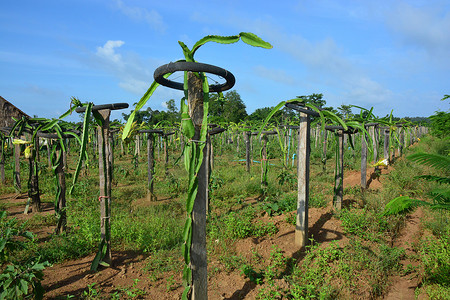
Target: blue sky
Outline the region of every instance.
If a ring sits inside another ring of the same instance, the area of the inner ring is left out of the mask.
[[[444,94],[450,94],[450,1],[356,1],[317,0],[299,1],[288,0],[280,1],[211,0],[207,1],[99,0],[37,0],[0,1],[0,95],[31,115],[50,118],[57,117],[69,108],[70,97],[75,96],[84,102],[91,101],[97,104],[127,102],[131,106],[140,99],[153,80],[153,72],[158,66],[183,58],[182,52],[177,41],[183,41],[190,47],[198,40],[208,34],[233,35],[243,31],[253,32],[274,46],[269,50],[249,46],[241,42],[229,45],[208,43],[197,51],[195,60],[223,67],[236,76],[235,90],[240,94],[249,114],[258,108],[275,105],[283,100],[314,93],[323,93],[328,106],[338,107],[342,104],[352,104],[374,109],[375,115],[384,116],[393,109],[395,116],[428,116],[439,110],[448,111],[449,103],[440,101]],[[154,109],[164,109],[163,103],[170,99],[180,100],[182,93],[160,86],[146,105]],[[113,118],[118,118],[128,110],[113,113]],[[72,116],[67,120],[78,121],[79,116]]]

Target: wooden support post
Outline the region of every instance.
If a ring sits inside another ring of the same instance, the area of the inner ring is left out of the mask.
[[[1,149],[0,166],[0,174],[1,182],[3,185],[6,184],[5,169],[5,153],[6,139],[2,139],[2,141],[0,145]]]
[[[367,151],[367,138],[363,132],[361,135],[361,191],[365,191],[367,187]]]
[[[316,125],[316,127],[314,131],[315,133],[315,144],[314,146],[316,150],[319,146],[319,140],[320,130],[320,126]]]
[[[245,144],[246,146],[246,169],[249,174],[250,172],[250,159],[251,161],[250,154],[250,132],[243,132]]]
[[[396,149],[395,148],[395,143],[396,139],[395,138],[396,132],[393,128],[391,132],[390,133],[390,134],[392,137],[393,138],[389,141],[393,143],[389,145],[389,161],[390,163],[393,162],[396,156],[395,153]]]
[[[38,174],[39,170],[38,171],[38,166],[35,155],[36,151],[37,152],[34,148],[32,151],[32,157],[29,158],[29,172],[30,182],[28,190],[28,196],[30,200],[31,198],[32,209],[32,213],[41,212],[41,204],[39,186]]]
[[[298,140],[298,151],[297,155],[298,167],[297,169],[298,173],[298,192],[297,209],[295,235],[295,245],[299,247],[304,247],[308,240],[308,214],[309,192],[309,175],[310,153],[310,121],[309,117],[306,113],[300,112],[300,124]]]
[[[67,157],[70,152],[69,153],[70,149],[69,147],[70,143],[70,139],[65,139],[64,144],[65,142],[66,147],[66,151],[64,152],[63,153],[63,166],[64,170],[67,170],[68,168],[68,162]]]
[[[374,125],[369,127],[369,133],[371,137],[372,141],[373,154],[373,158],[372,161],[374,165],[377,162],[378,158],[378,144],[376,134],[376,125]]]
[[[139,134],[137,134],[135,138],[135,151],[134,155],[136,156],[136,159],[138,159],[140,155],[140,149]]]
[[[108,140],[110,156],[110,162],[109,162],[111,167],[110,178],[111,186],[114,178],[113,165],[114,167],[114,143],[113,132],[109,131]]]
[[[207,174],[205,182],[206,188],[206,193],[205,197],[206,201],[206,214],[210,213],[209,212],[209,180],[211,175],[213,160],[213,149],[212,140],[211,136],[207,133],[205,149],[206,148],[205,154],[206,152],[205,173]]]
[[[106,248],[106,252],[103,257],[102,261],[110,265],[112,261],[111,248],[110,226],[111,208],[111,176],[112,172],[111,157],[111,149],[109,141],[109,120],[111,109],[103,109],[98,111],[103,119],[103,123],[101,127],[99,126],[97,131],[98,133],[98,139],[99,167],[100,209],[101,233],[101,239],[105,241]]]
[[[412,145],[414,142],[414,128],[411,127],[409,131],[410,133],[410,138],[409,145]]]
[[[168,136],[166,135],[164,135],[163,139],[164,143],[163,145],[164,157],[164,161],[165,175],[168,176],[169,174],[168,165],[169,161],[168,148]]]
[[[344,133],[343,138],[343,145],[346,149],[347,147],[348,135],[345,135]]]
[[[47,143],[47,151],[48,163],[48,167],[51,168],[52,168],[51,155],[52,140],[49,138],[46,139]]]
[[[268,184],[266,179],[265,176],[266,175],[265,173],[267,169],[267,144],[268,138],[266,134],[263,134],[261,138],[262,145],[261,154],[261,188],[265,193],[265,189],[266,189]]]
[[[14,184],[16,189],[19,194],[21,190],[20,167],[20,145],[16,144],[15,143],[14,147],[15,168],[14,169]]]
[[[150,198],[150,202],[156,200],[156,196],[154,194],[154,184],[153,180],[154,170],[154,142],[155,138],[153,133],[148,133],[147,142],[147,148],[148,168],[148,197]]]
[[[160,154],[161,150],[162,140],[163,139],[162,136],[159,136],[158,139],[158,143],[157,147],[158,151],[158,160],[160,160]]]
[[[322,170],[325,174],[326,170],[327,154],[327,130],[324,130],[323,135],[323,141],[322,158]]]
[[[29,206],[31,201],[32,209],[32,213],[41,212],[41,203],[39,187],[38,173],[39,175],[38,164],[36,154],[37,152],[39,139],[36,137],[35,141],[32,145],[33,147],[31,151],[31,156],[28,158],[29,166],[28,193],[28,200],[23,214],[28,214]],[[16,150],[19,151],[20,148]]]
[[[403,154],[404,135],[404,131],[403,127],[398,127],[399,141],[398,150],[398,154],[400,158]]]
[[[191,299],[196,300],[204,300],[208,299],[207,290],[207,261],[206,238],[206,216],[207,172],[207,159],[206,146],[203,149],[203,160],[199,171],[197,175],[198,179],[198,191],[194,203],[192,215],[192,234],[191,257],[192,283],[192,290]],[[203,99],[202,80],[196,77],[192,72],[188,72],[188,99],[189,113],[195,127],[195,134],[193,140],[198,141],[203,120]],[[194,142],[194,147],[200,147],[199,143]]]
[[[57,209],[56,209],[59,213],[59,217],[58,222],[55,229],[55,234],[59,234],[63,233],[66,229],[67,220],[66,209],[66,191],[65,172],[64,159],[65,161],[66,152],[58,145],[57,166],[55,171],[59,185],[58,202],[56,203]]]
[[[214,152],[213,140],[214,136],[212,136],[208,135],[208,139],[209,145],[208,151],[209,155],[208,156],[209,160],[208,167],[209,165],[209,169],[208,173],[210,177],[211,172],[215,165]]]
[[[337,161],[337,171],[335,175],[335,188],[334,203],[334,207],[337,211],[342,209],[343,194],[343,167],[344,139],[344,134],[342,129],[338,129],[336,134],[338,135],[338,145],[337,145],[339,150],[337,154],[338,154]]]
[[[35,160],[37,163],[40,162],[40,139],[37,135],[35,138],[35,140],[36,140],[34,144],[35,148]],[[30,139],[31,141],[31,136]]]
[[[410,131],[411,131],[409,127],[407,129],[406,127],[404,131],[403,132],[404,138],[403,142],[403,146],[404,148],[408,148],[410,139]]]
[[[389,146],[390,148],[389,141],[389,129],[385,129],[384,132],[384,158],[388,160],[389,164],[390,162],[390,151]]]
[[[286,162],[285,166],[287,167],[289,165],[290,155],[291,146],[292,134],[292,128],[288,128],[290,129],[287,131],[287,141],[286,158]]]

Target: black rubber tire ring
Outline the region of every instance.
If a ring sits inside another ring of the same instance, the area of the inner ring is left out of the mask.
[[[142,133],[158,134],[162,135],[164,134],[163,130],[155,129],[146,130],[148,129],[144,130],[140,130],[137,132]]]
[[[179,90],[184,90],[184,84],[182,83],[172,81],[163,77],[164,75],[169,73],[173,73],[177,71],[182,71],[203,72],[212,74],[220,76],[226,80],[224,84],[210,85],[209,88],[210,92],[220,92],[228,90],[232,88],[235,83],[235,79],[234,75],[230,72],[222,68],[212,65],[202,63],[194,62],[178,61],[180,62],[172,62],[168,64],[160,66],[155,70],[154,75],[154,80],[158,83],[164,86]]]
[[[209,130],[208,129],[208,134],[211,135],[213,135],[221,133],[225,131],[226,131],[226,129],[221,127],[214,127],[213,129]]]
[[[114,103],[112,104],[94,105],[92,107],[92,111],[96,111],[106,109],[115,110],[124,109],[129,107],[129,104],[127,103]],[[85,112],[86,108],[84,105],[83,107],[79,107],[74,110],[78,113]]]

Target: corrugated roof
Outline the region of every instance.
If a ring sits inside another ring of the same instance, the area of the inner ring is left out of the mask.
[[[10,102],[1,96],[0,97],[0,101],[3,101],[9,104],[15,108],[22,114],[28,118],[32,118],[31,117],[16,106],[14,105]]]

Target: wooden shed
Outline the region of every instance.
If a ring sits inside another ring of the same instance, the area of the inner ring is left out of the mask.
[[[13,117],[17,119],[21,118],[23,116],[30,118],[30,116],[25,113],[21,110],[5,99],[1,96],[0,97],[0,128],[5,127],[10,127],[14,125],[15,121],[12,119]]]

